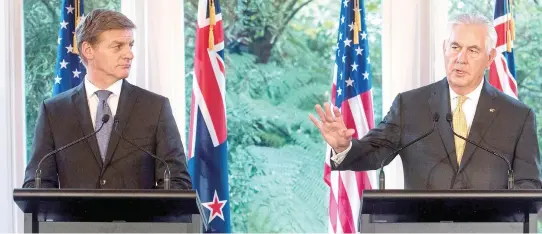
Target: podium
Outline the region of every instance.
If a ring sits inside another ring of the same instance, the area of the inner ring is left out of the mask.
[[[13,189],[13,200],[24,213],[24,233],[110,233],[115,232],[128,233],[201,233],[206,221],[202,220],[200,203],[195,190],[119,190],[85,189]]]
[[[421,191],[407,190],[364,190],[362,197],[362,205],[358,223],[361,233],[441,233],[445,232],[464,233],[474,232],[489,233],[537,233],[538,212],[542,203],[542,190],[487,190],[483,191],[471,190],[445,190],[439,191],[425,190]]]

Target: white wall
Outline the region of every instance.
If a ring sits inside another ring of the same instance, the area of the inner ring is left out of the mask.
[[[387,113],[395,97],[398,93],[420,87],[431,83],[444,77],[444,65],[442,51],[442,43],[446,29],[447,13],[447,6],[448,0],[383,0],[382,57],[383,116]],[[404,188],[402,164],[399,156],[385,168],[387,189],[400,189]]]
[[[22,213],[18,208],[13,201],[13,189],[22,185],[24,173],[25,160],[24,91],[24,75],[23,66],[24,50],[22,37],[23,33],[22,8],[23,0],[4,0],[0,2],[0,154],[4,159],[0,165],[0,232],[22,232]]]
[[[182,140],[186,151],[185,115],[185,98],[184,89],[185,85],[184,74],[184,20],[183,1],[175,0],[161,0],[157,1],[139,0],[121,0],[121,12],[127,15],[136,24],[137,28],[134,34],[135,40],[134,51],[135,57],[133,62],[132,71],[128,81],[131,83],[169,98]]]

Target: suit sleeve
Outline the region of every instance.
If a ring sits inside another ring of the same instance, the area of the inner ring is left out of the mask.
[[[370,130],[364,137],[359,140],[353,140],[351,148],[342,162],[338,165],[335,163],[331,163],[332,169],[337,170],[349,170],[360,171],[375,170],[380,168],[380,163],[400,145],[402,121],[401,118],[401,94],[396,96],[396,97],[389,111],[377,127]],[[395,156],[386,161],[385,165],[389,164]]]
[[[535,116],[532,110],[529,110],[528,114],[524,123],[522,131],[517,143],[513,162],[514,178],[514,188],[519,189],[541,189],[542,185],[540,179],[540,155],[538,141],[536,133],[536,127]]]
[[[42,103],[37,120],[33,142],[31,157],[27,165],[25,172],[25,179],[22,188],[35,188],[35,174],[39,161],[47,154],[55,149],[53,137],[49,122],[45,103]],[[41,188],[58,188],[57,166],[56,164],[55,155],[52,155],[44,160],[40,167],[41,171]]]
[[[161,110],[157,130],[157,140],[156,155],[163,158],[169,165],[171,173],[170,183],[172,189],[192,189],[191,179],[187,170],[186,158],[177,125],[173,116],[171,107],[168,99],[166,97]],[[163,163],[157,162],[155,172],[159,188],[163,188],[164,171],[166,167]]]

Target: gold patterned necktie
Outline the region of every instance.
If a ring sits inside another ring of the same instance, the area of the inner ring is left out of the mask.
[[[453,116],[453,129],[457,134],[467,138],[467,124],[465,114],[462,107],[467,98],[468,97],[462,96],[457,96],[457,105],[454,111]],[[458,164],[461,164],[461,161],[465,147],[466,142],[462,139],[454,135],[455,144],[457,159]]]

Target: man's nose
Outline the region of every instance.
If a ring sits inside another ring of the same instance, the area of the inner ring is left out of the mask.
[[[466,51],[462,50],[464,51],[461,51],[458,55],[456,59],[456,63],[461,64],[466,64],[467,62],[467,58]]]
[[[126,53],[124,58],[127,59],[132,60],[134,57],[134,55],[132,51],[131,50]]]

